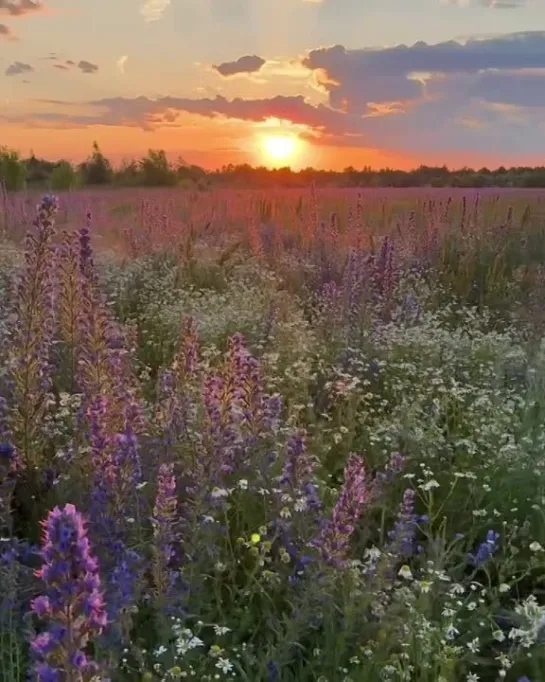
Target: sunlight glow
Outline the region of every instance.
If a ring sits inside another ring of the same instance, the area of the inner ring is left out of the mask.
[[[281,162],[286,163],[294,159],[298,153],[299,141],[295,135],[284,135],[265,135],[263,138],[263,149],[269,161],[274,162]]]

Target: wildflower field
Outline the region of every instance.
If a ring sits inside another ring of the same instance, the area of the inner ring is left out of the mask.
[[[41,198],[22,193],[0,197],[0,679],[4,682],[170,681],[244,680],[248,682],[541,682],[545,677],[545,196],[538,191],[368,190],[309,190],[303,191],[85,191]]]

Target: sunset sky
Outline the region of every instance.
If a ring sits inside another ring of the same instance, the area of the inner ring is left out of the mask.
[[[88,155],[94,139],[114,161],[144,154],[148,148],[165,148],[171,157],[213,168],[229,163],[343,168],[349,165],[410,167],[425,163],[482,166],[545,164],[545,0],[199,0],[9,0],[0,0],[0,142],[27,154],[80,161]]]

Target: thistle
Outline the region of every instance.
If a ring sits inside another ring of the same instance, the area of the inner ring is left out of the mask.
[[[45,629],[31,640],[31,650],[36,662],[34,669],[38,681],[64,680],[72,682],[88,682],[98,673],[98,665],[87,656],[86,649],[93,638],[100,635],[107,623],[106,613],[102,595],[97,561],[92,554],[83,519],[74,506],[68,503],[64,508],[54,508],[43,523],[43,536],[41,554],[44,564],[36,573],[45,585],[45,593],[33,600],[31,606],[32,613],[45,623]]]

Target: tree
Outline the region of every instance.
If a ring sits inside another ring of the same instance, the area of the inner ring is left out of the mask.
[[[0,183],[3,183],[7,191],[17,191],[24,188],[27,174],[26,166],[16,151],[10,150],[6,147],[0,147]]]
[[[50,181],[51,189],[56,191],[61,190],[68,190],[74,188],[76,181],[76,174],[72,165],[68,162],[63,160],[59,162],[52,172]]]
[[[133,187],[142,184],[142,179],[139,166],[136,161],[124,159],[120,168],[115,174],[115,181],[118,185]]]
[[[167,158],[165,150],[154,150],[150,149],[147,156],[139,162],[142,175],[142,181],[144,185],[151,186],[174,186],[177,182],[177,177],[176,173],[171,167]]]
[[[81,164],[80,168],[85,184],[94,185],[108,184],[112,180],[113,174],[112,168],[110,162],[102,153],[96,141],[93,144],[93,152],[90,159]]]

